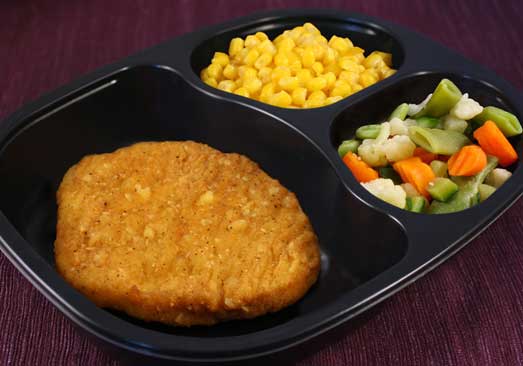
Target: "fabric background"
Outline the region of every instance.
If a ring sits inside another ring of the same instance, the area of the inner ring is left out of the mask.
[[[493,70],[519,88],[523,89],[523,26],[521,22],[522,1],[431,1],[423,0],[401,1],[373,0],[359,1],[189,1],[103,0],[81,1],[60,0],[50,1],[5,0],[0,2],[0,120],[36,97],[99,67],[147,47],[200,27],[266,8],[293,7],[336,7],[384,18],[425,34]],[[341,334],[328,340],[318,351],[305,353],[294,362],[299,365],[523,365],[523,201],[519,201],[494,224],[458,254],[426,276],[386,301],[374,310],[344,327]],[[120,365],[118,361],[78,330],[18,273],[5,257],[0,255],[0,365]]]

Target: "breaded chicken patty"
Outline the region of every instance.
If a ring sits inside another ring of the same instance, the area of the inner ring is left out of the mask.
[[[120,310],[145,321],[157,321],[179,326],[208,325],[232,319],[250,318],[281,309],[299,300],[317,279],[320,266],[320,258],[317,238],[295,195],[269,176],[247,157],[233,153],[223,153],[203,144],[188,141],[139,143],[108,154],[87,156],[67,171],[57,193],[58,214],[55,256],[57,270],[67,281],[99,306]]]

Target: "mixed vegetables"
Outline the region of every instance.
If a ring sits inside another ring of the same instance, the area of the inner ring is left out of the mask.
[[[393,205],[413,212],[437,214],[461,211],[485,200],[512,175],[507,169],[519,159],[508,138],[522,133],[521,124],[515,115],[494,106],[482,107],[477,101],[462,93],[452,81],[443,78],[432,94],[419,104],[401,104],[391,114],[388,120],[380,124],[365,125],[357,129],[353,139],[343,141],[339,146],[338,153],[355,177],[366,189],[379,198]]]

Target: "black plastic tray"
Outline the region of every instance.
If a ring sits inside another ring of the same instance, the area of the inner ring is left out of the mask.
[[[293,10],[260,13],[204,29],[172,40],[94,72],[27,105],[0,124],[0,249],[23,274],[56,306],[80,327],[113,345],[144,355],[171,360],[218,362],[251,358],[283,350],[321,334],[383,300],[429,271],[460,249],[489,225],[523,193],[523,169],[516,167],[512,178],[486,202],[460,213],[433,216],[409,213],[382,202],[360,186],[337,155],[336,147],[342,139],[350,137],[357,126],[385,118],[392,108],[404,101],[419,101],[432,90],[441,78],[448,77],[483,105],[496,105],[523,117],[523,98],[514,88],[491,72],[427,38],[396,25],[362,15],[331,10]],[[64,172],[84,155],[105,152],[139,141],[187,139],[206,143],[223,151],[245,154],[260,164],[263,169],[297,194],[319,237],[322,253],[322,271],[318,282],[302,300],[285,310],[253,320],[235,321],[211,327],[177,328],[135,320],[122,314],[100,309],[63,281],[54,268],[53,248],[56,216],[55,193]],[[199,72],[210,60],[215,50],[226,50],[230,38],[263,31],[274,37],[277,33],[308,21],[313,22],[328,37],[332,34],[345,35],[369,52],[376,49],[392,52],[397,74],[331,106],[306,110],[282,109],[207,87],[199,78]],[[515,138],[514,143],[521,158],[523,148],[521,138]]]

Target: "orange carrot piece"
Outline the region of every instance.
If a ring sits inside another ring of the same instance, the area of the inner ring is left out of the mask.
[[[420,193],[428,199],[430,199],[430,195],[426,189],[429,183],[435,179],[436,177],[430,166],[422,161],[420,157],[412,157],[397,162],[393,164],[393,167],[400,176],[404,182],[412,184]]]
[[[375,179],[380,178],[378,172],[372,168],[366,163],[357,155],[351,152],[349,152],[343,157],[343,161],[350,170],[358,182],[363,183],[371,181]]]
[[[506,167],[512,164],[518,160],[518,156],[514,148],[494,122],[488,120],[479,128],[474,131],[473,135],[481,147],[486,153],[497,157],[501,166]]]
[[[452,155],[448,162],[448,171],[450,176],[472,176],[477,174],[483,170],[487,163],[487,156],[483,150],[478,145],[469,145],[462,147],[459,151]]]
[[[434,160],[438,159],[438,154],[435,154],[428,151],[420,147],[416,147],[414,151],[413,156],[418,157],[425,163],[428,164]]]

